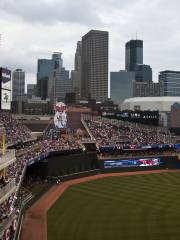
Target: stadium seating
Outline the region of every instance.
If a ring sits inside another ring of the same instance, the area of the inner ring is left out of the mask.
[[[113,121],[109,119],[98,118],[92,118],[90,119],[84,119],[86,123],[86,124],[93,136],[96,140],[98,145],[101,146],[108,146],[125,144],[126,143],[140,145],[165,144],[172,144],[172,140],[171,135],[168,129],[167,128],[150,126],[146,126],[141,124],[119,121]]]

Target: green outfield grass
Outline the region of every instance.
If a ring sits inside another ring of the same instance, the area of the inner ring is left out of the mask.
[[[180,240],[180,173],[160,173],[162,174],[140,175],[115,177],[111,177],[76,185],[69,188],[48,212],[48,240],[136,240]]]

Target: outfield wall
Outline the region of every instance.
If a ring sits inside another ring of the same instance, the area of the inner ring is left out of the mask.
[[[76,151],[69,153],[66,151],[62,151],[64,152],[55,152],[50,154],[46,159],[33,164],[28,167],[27,171],[27,175],[36,177],[37,176],[44,178],[48,176],[66,176],[66,180],[67,179],[67,175],[70,175],[76,173],[80,173],[80,175],[72,176],[72,178],[76,178],[81,177],[81,173],[83,172],[87,172],[84,176],[84,174],[83,173],[83,178],[85,175],[89,176],[90,173],[90,175],[97,174],[93,172],[89,173],[88,172],[89,171],[94,170],[99,168],[98,163],[97,157],[96,153],[92,152],[87,153],[80,151]]]
[[[63,178],[76,178],[81,177],[81,173],[83,172],[83,176],[87,175],[91,175],[99,173],[114,172],[123,172],[140,171],[166,169],[180,169],[180,160],[178,160],[178,156],[158,156],[140,157],[122,158],[124,157],[115,158],[111,157],[107,157],[107,159],[99,160],[98,161],[96,152],[83,152],[78,150],[76,151],[72,151],[54,152],[49,155],[46,159],[38,162],[28,167],[27,171],[27,175],[38,176],[45,178],[48,176],[66,176]],[[90,172],[92,170],[94,171]]]
[[[76,153],[78,154],[64,155],[53,155],[48,157],[48,175],[51,176],[51,175],[55,176],[66,175],[79,172],[82,172],[98,168],[98,164],[97,157],[96,153]]]

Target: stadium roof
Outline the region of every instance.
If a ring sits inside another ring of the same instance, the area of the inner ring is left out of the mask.
[[[129,98],[124,100],[124,104],[126,102],[148,102],[146,101],[151,102],[160,102],[158,101],[163,102],[180,102],[180,97],[172,96],[161,96],[159,97],[139,97]]]
[[[175,103],[180,103],[180,97],[168,96],[164,96],[160,97],[138,97],[126,99],[124,101],[121,105],[121,110],[152,110],[156,110],[164,112],[168,112],[171,111],[171,106]]]

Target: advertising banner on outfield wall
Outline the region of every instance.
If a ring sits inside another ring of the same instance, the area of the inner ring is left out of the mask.
[[[140,159],[135,159],[119,160],[108,160],[104,161],[104,168],[106,169],[111,168],[115,168],[132,167],[145,167],[158,166],[164,163],[163,162],[160,158],[142,158]]]

